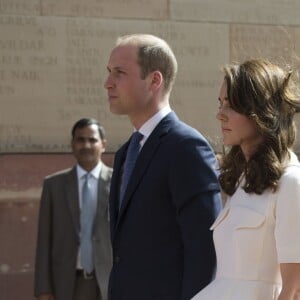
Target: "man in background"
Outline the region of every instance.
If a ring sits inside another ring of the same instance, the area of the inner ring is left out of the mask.
[[[95,119],[82,119],[75,123],[72,129],[72,139],[71,143],[73,154],[78,163],[72,169],[64,170],[47,177],[44,182],[40,206],[35,271],[35,295],[38,300],[101,300],[107,299],[107,284],[109,272],[111,265],[111,251],[109,237],[108,212],[108,201],[112,169],[106,166],[101,160],[101,156],[105,149],[106,142],[103,128]]]
[[[139,34],[121,37],[111,52],[107,68],[108,76],[105,82],[111,113],[128,116],[134,128],[134,133],[128,142],[124,144],[116,154],[109,202],[110,208],[111,236],[113,251],[113,264],[109,284],[109,299],[114,300],[188,300],[212,280],[215,268],[215,253],[210,228],[218,213],[221,205],[218,181],[215,171],[216,162],[214,154],[206,139],[197,131],[180,121],[169,105],[169,97],[177,73],[177,64],[174,54],[166,42],[156,36]]]

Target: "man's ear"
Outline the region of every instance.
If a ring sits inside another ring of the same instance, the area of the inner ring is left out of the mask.
[[[107,144],[107,140],[105,139],[100,140],[102,141],[102,147],[103,145],[101,153],[104,153],[106,149]]]
[[[160,89],[162,87],[164,80],[162,75],[160,71],[153,71],[150,75],[150,83],[152,91],[156,91]]]

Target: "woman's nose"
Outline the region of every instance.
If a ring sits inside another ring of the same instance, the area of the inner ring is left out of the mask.
[[[221,120],[219,121],[224,121],[226,118],[225,114],[223,113],[222,108],[220,108],[217,113],[216,115],[216,119]]]

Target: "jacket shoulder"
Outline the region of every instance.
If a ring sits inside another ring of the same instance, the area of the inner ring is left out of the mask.
[[[74,169],[74,166],[73,168],[69,168],[57,171],[57,172],[50,174],[45,177],[45,181],[53,181],[62,179],[69,175]]]
[[[201,141],[205,143],[207,143],[208,142],[206,138],[196,129],[185,123],[181,121],[177,121],[171,128],[170,133],[170,137],[175,138],[176,141],[178,142],[182,140],[189,140],[189,139]]]
[[[101,172],[103,176],[104,174],[104,177],[110,180],[112,176],[113,170],[111,167],[109,167],[103,163],[102,164],[102,170]]]

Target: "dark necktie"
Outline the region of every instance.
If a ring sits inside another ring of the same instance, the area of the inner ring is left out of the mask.
[[[84,174],[85,179],[82,190],[82,205],[80,219],[81,226],[80,235],[81,239],[80,240],[80,261],[82,266],[84,270],[88,273],[92,272],[94,268],[93,258],[92,243],[92,232],[95,213],[96,208],[95,207],[95,203],[92,198],[91,185],[89,181],[91,176],[88,172],[85,176]]]
[[[129,181],[139,153],[140,147],[140,141],[142,140],[143,136],[142,134],[137,131],[132,134],[128,148],[124,165],[121,188],[120,193],[119,208],[121,208],[122,203],[128,183]]]

